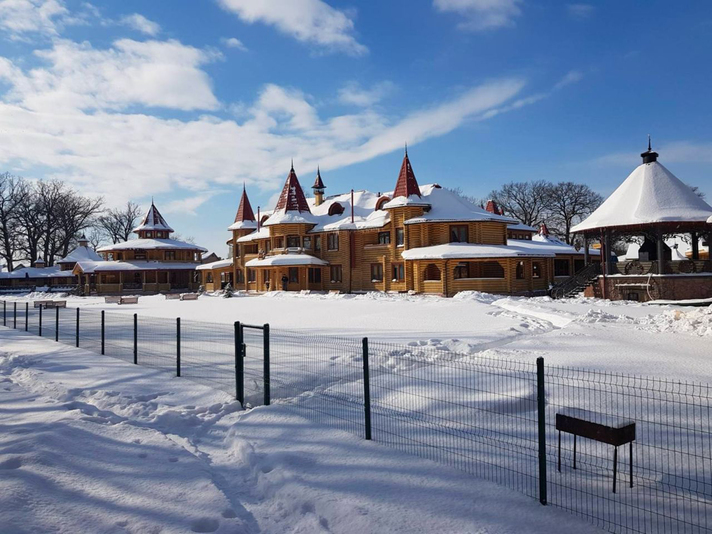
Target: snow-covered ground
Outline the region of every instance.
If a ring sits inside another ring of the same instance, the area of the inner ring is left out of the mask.
[[[0,530],[3,534],[56,533],[177,533],[181,532],[262,533],[377,532],[507,533],[600,532],[564,511],[539,505],[535,500],[444,466],[306,420],[289,405],[261,407],[245,412],[229,395],[155,369],[130,364],[0,326]]]

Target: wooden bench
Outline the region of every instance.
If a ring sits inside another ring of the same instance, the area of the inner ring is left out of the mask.
[[[118,296],[106,296],[105,299],[105,303],[108,304],[119,304],[122,297]]]
[[[633,442],[636,437],[635,422],[625,419],[577,408],[565,408],[560,412],[556,414],[556,428],[559,432],[558,439],[558,470],[561,471],[561,432],[571,433],[574,437],[573,446],[573,469],[576,469],[576,438],[580,436],[614,446],[613,467],[613,493],[616,493],[618,446],[630,443],[629,463],[630,467],[630,487],[633,488]]]
[[[136,296],[121,296],[119,300],[118,304],[122,305],[125,304],[137,304],[140,297]]]
[[[34,307],[35,309],[42,308],[46,309],[48,306],[48,304],[52,303],[54,301],[48,300],[40,300],[38,301],[34,301]]]
[[[198,300],[198,296],[200,296],[196,293],[185,293],[180,295],[180,300],[183,301],[187,301]]]
[[[51,301],[48,301],[46,308],[66,308],[67,304],[66,300],[55,300]]]
[[[164,295],[166,300],[178,300],[182,299],[182,298],[181,294],[177,293],[167,293]]]

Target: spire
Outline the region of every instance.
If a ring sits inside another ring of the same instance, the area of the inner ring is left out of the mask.
[[[145,231],[164,231],[170,233],[174,231],[168,224],[156,207],[153,200],[149,209],[139,225],[133,230],[136,234]]]
[[[550,235],[550,233],[546,224],[547,223],[541,223],[539,230],[539,235],[546,237]]]
[[[406,150],[396,185],[393,196],[395,198],[401,196],[408,197],[414,194],[421,198],[420,190],[407,153],[407,145]]]
[[[326,188],[322,180],[319,167],[318,167],[315,181],[313,186],[311,188],[315,190],[320,189],[322,190]]]
[[[648,136],[648,150],[640,154],[643,159],[643,164],[651,163],[657,161],[658,153],[653,151],[651,147],[651,138],[649,133]]]
[[[276,206],[275,211],[279,210],[305,212],[311,213],[304,194],[293,166],[292,166],[284,185]]]
[[[78,240],[78,245],[81,247],[87,247],[88,245],[88,240],[85,235],[86,234],[82,233]]]
[[[487,202],[485,210],[496,215],[504,215],[504,213],[502,209],[498,204],[496,201],[491,199]]]
[[[408,156],[407,147],[407,142],[405,142],[405,154],[406,158]]]
[[[245,185],[243,183],[243,190],[238,209],[234,222],[255,221],[255,217],[249,200],[246,191]]]

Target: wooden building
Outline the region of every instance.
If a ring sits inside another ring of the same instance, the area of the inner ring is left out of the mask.
[[[244,188],[235,220],[231,227],[232,265],[215,263],[200,267],[203,286],[214,289],[227,278],[235,289],[258,291],[286,290],[290,291],[309,290],[351,292],[384,291],[427,293],[451,296],[460,291],[474,290],[510,294],[544,293],[554,281],[554,261],[556,253],[550,244],[509,240],[508,226],[519,224],[516,220],[484,210],[437,184],[419,186],[406,151],[393,192],[377,194],[364,190],[326,197],[326,187],[319,171],[312,187],[315,195],[307,200],[293,166],[289,172],[275,209],[268,214],[255,216]]]
[[[85,294],[113,294],[142,292],[149,293],[176,291],[188,291],[197,289],[200,283],[196,268],[201,262],[201,255],[207,250],[196,245],[171,239],[170,235],[174,232],[152,202],[151,206],[139,225],[134,231],[139,238],[102,247],[97,250],[103,258],[99,260],[93,259],[79,260],[72,270],[77,276]]]

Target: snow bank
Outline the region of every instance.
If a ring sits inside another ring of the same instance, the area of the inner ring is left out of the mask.
[[[698,308],[687,310],[669,310],[657,315],[651,315],[644,319],[638,321],[645,329],[658,332],[668,332],[690,334],[703,337],[712,336],[712,306],[705,308]]]

